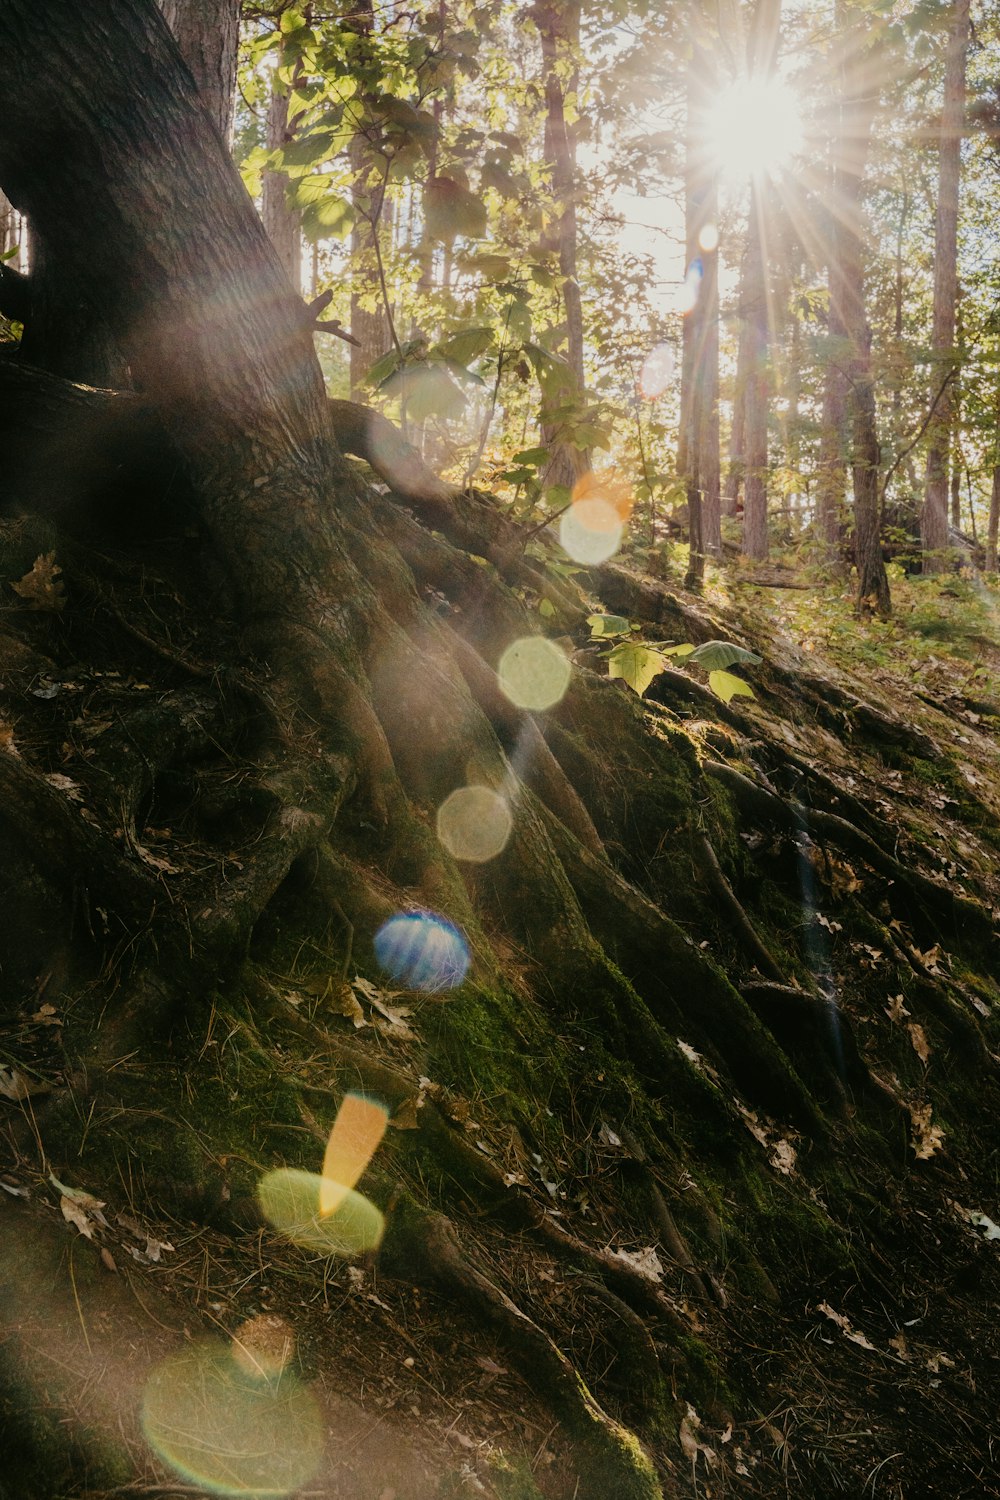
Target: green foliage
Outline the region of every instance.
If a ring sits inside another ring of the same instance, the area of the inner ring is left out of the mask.
[[[643,696],[657,675],[665,669],[667,657],[679,658],[708,672],[708,686],[713,693],[727,704],[736,696],[755,697],[752,688],[741,678],[724,669],[735,664],[760,664],[764,658],[746,648],[728,642],[710,641],[696,647],[691,643],[668,645],[661,643],[644,643],[630,637],[640,628],[621,616],[596,613],[588,616],[592,639],[605,640],[626,637],[606,653],[610,677],[623,679],[639,696]]]

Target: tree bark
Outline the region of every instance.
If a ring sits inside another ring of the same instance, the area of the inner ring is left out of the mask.
[[[391,200],[387,196],[383,164],[375,158],[366,128],[366,118],[363,113],[358,118],[349,150],[352,173],[351,196],[356,218],[351,233],[351,280],[350,331],[357,343],[350,345],[350,387],[352,400],[364,399],[367,372],[390,345],[390,334],[377,265],[375,241],[382,229],[390,227]],[[372,0],[357,0],[351,18],[344,23],[366,42],[370,42],[374,21]]]
[[[706,124],[718,85],[714,62],[700,11],[698,5],[692,9],[693,42],[687,77],[687,116],[685,154],[685,200],[686,264],[696,300],[684,320],[682,364],[681,421],[678,462],[685,479],[689,516],[689,545],[688,586],[699,586],[703,575],[705,552],[718,555],[721,550],[718,385],[718,193],[717,170],[706,143]]]
[[[743,553],[753,560],[768,556],[767,491],[769,384],[768,361],[769,331],[767,227],[767,191],[765,175],[759,174],[751,182],[747,253],[744,275],[744,312],[747,342],[747,361],[744,412],[744,451],[745,455]],[[748,36],[747,55],[747,76],[764,80],[772,75],[777,57],[781,0],[757,0]]]
[[[194,80],[200,101],[213,120],[227,146],[231,147],[236,83],[240,11],[239,0],[159,0],[160,7]]]
[[[155,400],[198,485],[203,515],[246,622],[258,624],[270,650],[298,615],[314,617],[326,590],[351,598],[343,555],[329,524],[329,490],[335,474],[323,380],[302,313],[213,122],[204,111],[164,20],[150,0],[122,0],[93,12],[66,0],[52,0],[42,14],[25,0],[11,0],[0,13],[0,185],[37,226],[61,285],[99,309],[142,385]]]
[[[939,146],[939,164],[935,242],[933,324],[932,397],[940,389],[940,397],[931,423],[921,524],[922,568],[927,573],[939,572],[945,565],[948,542],[948,487],[949,453],[954,397],[949,384],[941,388],[949,373],[956,368],[955,327],[957,292],[957,241],[960,153],[965,105],[965,77],[970,25],[970,0],[953,0],[951,29],[948,42]]]
[[[576,151],[574,133],[566,121],[565,102],[567,92],[575,92],[577,77],[576,56],[579,46],[580,0],[538,0],[530,12],[540,35],[546,107],[543,154],[550,170],[553,222],[545,238],[546,248],[558,255],[563,314],[566,331],[564,350],[573,381],[569,399],[582,400],[584,389],[584,351],[582,302],[577,274]],[[577,447],[571,440],[572,422],[546,420],[546,401],[542,403],[542,438],[549,451],[546,482],[569,487],[592,466],[590,449]],[[565,391],[560,398],[560,405],[568,401]]]
[[[263,174],[261,217],[289,283],[297,295],[302,293],[302,248],[299,213],[289,204],[287,197],[288,177],[280,171],[268,170]],[[289,144],[294,136],[294,122],[289,120],[289,100],[286,87],[275,74],[272,83],[267,122],[267,145],[269,150],[277,150]]]

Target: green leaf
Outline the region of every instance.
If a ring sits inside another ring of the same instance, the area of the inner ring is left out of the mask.
[[[621,679],[641,697],[654,679],[663,669],[664,664],[660,653],[650,648],[634,642],[623,642],[612,650],[609,659],[609,677]]]
[[[451,243],[459,235],[475,239],[485,235],[487,223],[487,209],[480,199],[451,178],[438,176],[427,182],[424,197],[424,208],[427,233],[431,238]]]
[[[302,233],[311,242],[330,237],[343,238],[349,233],[353,225],[355,216],[351,202],[339,195],[330,195],[322,200],[308,205],[302,214]]]
[[[420,421],[430,417],[448,419],[460,416],[465,408],[465,398],[446,371],[436,364],[407,367],[396,371],[380,386],[383,394],[398,397],[405,401],[407,415],[411,420]]]
[[[629,620],[623,616],[596,613],[588,616],[587,621],[591,628],[591,639],[606,638],[629,634],[631,629]]]
[[[745,696],[755,700],[755,694],[749,685],[740,678],[723,670],[712,670],[709,675],[709,689],[724,702],[728,704],[734,696]]]
[[[692,656],[695,651],[694,643],[687,643],[663,649],[663,653],[665,656],[678,658]]]
[[[540,601],[538,607],[539,614],[546,619],[550,619],[556,614],[555,607],[549,599],[543,597]]]
[[[549,455],[549,450],[545,447],[534,447],[514,454],[511,462],[537,468],[547,462]]]
[[[512,262],[509,257],[491,252],[483,252],[476,254],[467,254],[457,257],[457,263],[462,271],[480,275],[488,280],[501,280],[510,275]]]
[[[721,670],[737,663],[760,664],[763,658],[755,653],[737,645],[720,641],[711,641],[703,644],[690,653],[690,660],[710,671]]]
[[[374,362],[368,370],[366,378],[367,383],[373,386],[378,386],[392,374],[396,371],[400,363],[400,356],[396,349],[392,348]]]
[[[441,357],[465,365],[482,355],[493,342],[494,336],[493,329],[488,327],[474,327],[459,331],[443,339],[431,352],[431,357]]]

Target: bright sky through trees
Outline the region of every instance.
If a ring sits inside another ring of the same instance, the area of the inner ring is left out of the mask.
[[[724,175],[730,179],[743,180],[755,176],[772,175],[781,171],[802,147],[803,133],[799,104],[792,88],[780,78],[743,77],[736,80],[721,92],[709,121],[710,147]]]

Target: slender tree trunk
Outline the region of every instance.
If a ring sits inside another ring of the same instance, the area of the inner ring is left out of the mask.
[[[355,216],[351,237],[351,279],[350,330],[358,344],[350,346],[350,386],[352,399],[361,400],[365,395],[365,379],[371,366],[390,347],[389,313],[384,304],[376,254],[376,236],[391,229],[391,202],[386,193],[385,173],[381,161],[374,160],[367,116],[363,113],[359,117],[349,151],[352,172],[351,195]],[[359,36],[361,47],[370,48],[374,21],[372,0],[356,0],[350,20],[343,23]]]
[[[997,568],[998,530],[1000,530],[1000,373],[998,373],[995,393],[994,410],[994,460],[990,506],[988,519],[986,565],[987,571],[995,573]]]
[[[582,303],[577,275],[576,152],[574,135],[566,120],[565,101],[567,93],[575,93],[577,78],[576,60],[579,44],[579,0],[538,0],[531,12],[540,35],[546,106],[543,153],[549,166],[554,219],[546,238],[546,247],[558,255],[563,316],[566,331],[564,351],[571,372],[575,396],[582,399],[584,388],[584,348]],[[561,423],[547,422],[545,400],[542,405],[542,440],[550,450],[547,482],[569,487],[591,467],[591,451],[574,446]],[[567,399],[563,392],[560,405]]]
[[[685,186],[686,260],[690,272],[697,267],[699,274],[690,278],[697,299],[684,320],[679,465],[684,474],[689,514],[689,563],[686,581],[689,587],[698,587],[703,576],[705,552],[721,552],[718,384],[718,194],[717,171],[706,144],[706,121],[718,88],[713,55],[706,38],[698,34],[705,28],[698,6],[692,10],[693,50],[688,66]]]
[[[261,214],[265,227],[293,290],[301,294],[301,270],[302,248],[299,213],[289,205],[286,192],[288,179],[284,173],[268,170],[263,175]],[[267,146],[270,151],[289,145],[294,133],[294,121],[289,120],[289,102],[287,90],[274,73],[269,104],[267,126]]]
[[[970,25],[970,0],[953,0],[951,30],[948,44],[939,148],[939,171],[936,220],[933,325],[932,400],[950,371],[956,369],[955,328],[957,292],[957,240],[960,152],[965,104],[965,77]],[[924,572],[938,572],[944,565],[948,539],[948,491],[949,447],[955,399],[950,386],[944,386],[929,428],[930,435],[921,526]]]
[[[768,366],[769,322],[766,179],[762,173],[751,182],[747,254],[744,276],[744,314],[746,318],[747,360],[744,409],[745,455],[743,551],[748,558],[762,559],[768,556],[767,497],[769,382]],[[750,77],[765,80],[773,74],[778,50],[781,0],[757,0],[748,37],[747,70]]]
[[[871,332],[865,316],[865,274],[862,214],[862,187],[869,154],[878,95],[877,70],[864,50],[860,31],[844,50],[839,173],[842,189],[836,208],[841,226],[839,237],[844,326],[847,343],[847,409],[851,441],[851,464],[853,485],[858,608],[861,613],[875,612],[884,617],[891,612],[891,599],[881,547],[882,499],[880,486],[881,450],[878,437],[875,391],[871,365]]]
[[[745,471],[745,396],[748,354],[747,327],[742,311],[745,305],[746,285],[746,257],[741,264],[739,295],[739,304],[741,311],[736,370],[734,380],[732,408],[732,422],[729,440],[727,471],[722,501],[722,513],[729,517],[735,517],[738,512],[740,493]]]
[[[159,0],[161,10],[176,40],[182,56],[194,79],[200,100],[214,121],[227,147],[231,148],[239,36],[240,0]]]
[[[838,556],[844,530],[844,510],[847,475],[847,408],[848,384],[846,365],[849,359],[845,321],[845,271],[842,248],[844,229],[839,220],[839,205],[844,195],[843,174],[835,160],[831,172],[831,201],[834,209],[829,215],[826,231],[828,242],[828,315],[827,324],[828,346],[824,377],[817,484],[817,531],[821,546],[830,562]]]
[[[751,186],[747,257],[744,287],[746,314],[746,342],[747,364],[744,395],[744,506],[742,551],[750,559],[764,559],[769,551],[767,519],[768,411],[768,304],[766,282],[765,214],[762,182],[754,181]]]

